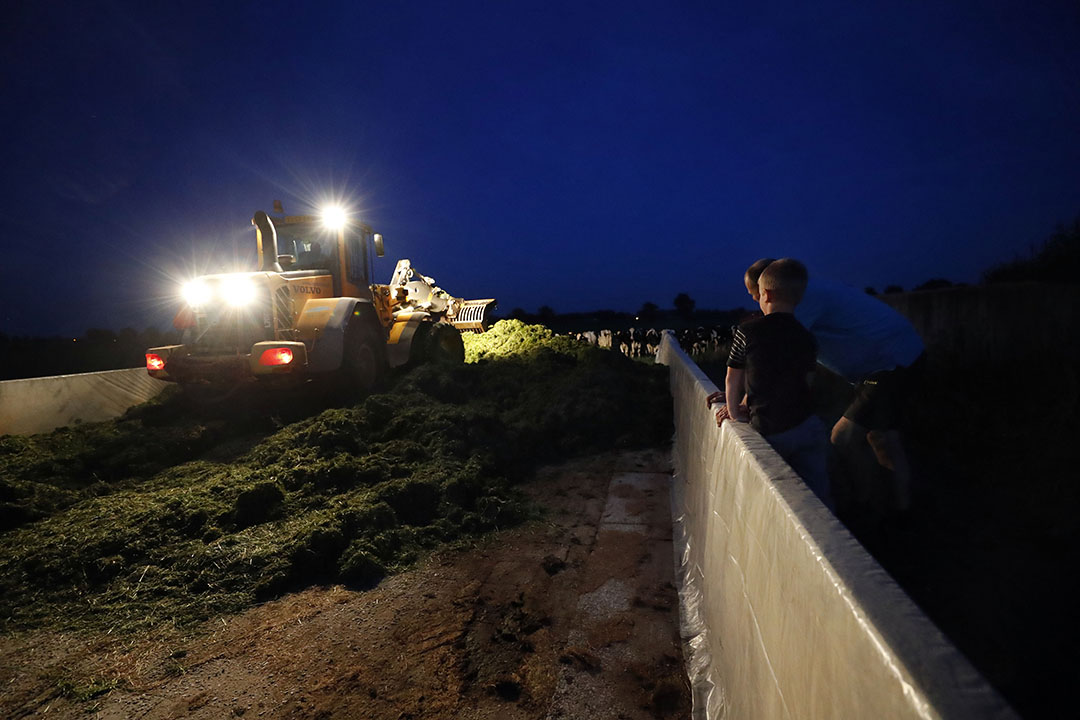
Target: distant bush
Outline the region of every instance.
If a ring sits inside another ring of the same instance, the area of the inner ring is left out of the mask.
[[[673,301],[673,305],[677,313],[684,317],[688,317],[692,315],[696,306],[696,302],[686,293],[679,293]]]
[[[983,281],[987,283],[1020,282],[1050,282],[1070,284],[1080,284],[1080,216],[1068,227],[1060,224],[1043,245],[1028,258],[1020,258],[992,267],[983,274]]]
[[[912,289],[916,291],[933,290],[948,288],[955,286],[952,282],[943,278],[932,278]]]

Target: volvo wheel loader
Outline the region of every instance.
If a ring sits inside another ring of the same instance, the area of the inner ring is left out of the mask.
[[[389,284],[370,282],[375,256],[383,257],[383,239],[365,224],[341,223],[336,229],[315,216],[271,216],[261,210],[254,215],[259,267],[258,271],[204,275],[184,286],[184,302],[173,323],[182,331],[182,344],[151,348],[146,351],[146,366],[150,376],[193,388],[228,388],[251,380],[292,381],[337,374],[356,390],[369,392],[389,368],[438,360],[462,362],[465,355],[460,331],[484,332],[495,299],[469,300],[454,297],[436,286],[434,279],[417,273],[406,258],[398,262]]]

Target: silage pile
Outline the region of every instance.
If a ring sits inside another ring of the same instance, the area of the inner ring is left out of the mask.
[[[13,629],[37,626],[130,629],[169,621],[185,625],[319,582],[368,586],[435,547],[520,522],[532,512],[513,486],[541,462],[607,449],[664,445],[671,437],[671,409],[665,369],[557,337],[541,327],[503,320],[485,335],[467,337],[468,365],[420,367],[398,379],[392,388],[351,407],[330,409],[273,431],[235,460],[217,461],[200,456],[216,442],[238,432],[233,421],[185,416],[174,402],[138,409],[119,421],[29,438],[0,438],[0,498],[13,527],[0,535],[0,626]],[[273,414],[255,413],[248,421],[269,426]]]

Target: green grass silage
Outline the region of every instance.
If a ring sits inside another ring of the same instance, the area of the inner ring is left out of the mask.
[[[175,398],[137,408],[118,420],[26,438],[0,437],[0,496],[6,524],[0,538],[0,626],[8,630],[39,627],[129,630],[164,623],[189,624],[314,584],[335,583],[367,587],[442,544],[518,523],[532,512],[513,485],[539,463],[594,451],[664,445],[673,432],[666,370],[555,336],[542,327],[502,320],[488,334],[466,337],[468,363],[463,366],[424,366],[398,378],[391,388],[350,407],[330,408],[286,425],[299,411],[225,408],[211,413],[188,411]],[[251,448],[231,460],[215,460],[206,451],[231,438],[254,436]]]

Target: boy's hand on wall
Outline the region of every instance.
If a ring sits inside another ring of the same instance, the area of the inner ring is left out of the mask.
[[[707,404],[707,407],[711,408],[715,404],[722,404],[726,402],[726,395],[724,391],[716,391],[709,395],[706,400]]]
[[[718,427],[725,420],[730,420],[736,422],[749,422],[749,413],[746,404],[735,406],[733,410],[731,404],[725,404],[716,413]]]

